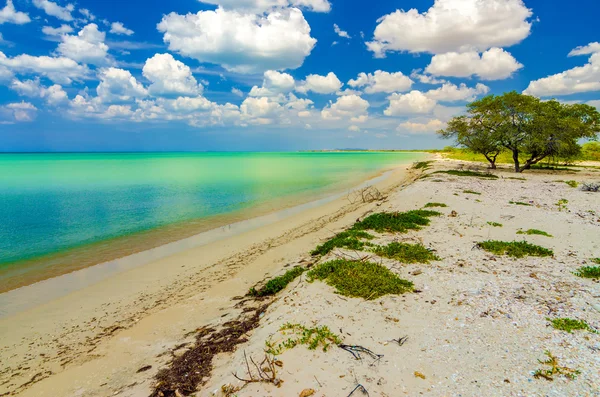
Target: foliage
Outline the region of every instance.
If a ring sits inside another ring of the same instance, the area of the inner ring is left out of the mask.
[[[600,161],[600,142],[588,142],[582,146],[582,158],[583,160],[592,161]]]
[[[481,193],[471,190],[463,190],[463,194],[464,193],[468,194],[481,195]]]
[[[467,115],[456,117],[449,121],[447,129],[438,132],[442,137],[453,138],[460,144],[477,153],[490,152],[499,154],[501,146],[512,153],[515,172],[522,172],[546,158],[559,158],[569,160],[578,156],[581,150],[577,142],[581,139],[595,139],[600,131],[600,114],[594,107],[584,104],[564,104],[555,100],[545,101],[513,91],[500,96],[490,95],[467,105]],[[494,164],[496,158],[490,159],[487,154],[488,161]],[[477,144],[484,142],[483,149]],[[521,158],[526,153],[523,165]]]
[[[569,201],[565,199],[560,199],[556,204],[557,206],[559,211],[562,211],[567,209],[566,203],[567,205]]]
[[[535,235],[540,235],[548,237],[554,237],[546,232],[536,229],[529,229],[525,231],[520,230],[516,232],[518,233],[516,234]]]
[[[428,203],[423,207],[426,208],[440,207],[444,208],[448,206],[447,205],[443,203],[431,202],[432,203]]]
[[[418,230],[423,226],[427,226],[430,222],[429,217],[438,216],[443,215],[440,213],[435,211],[425,210],[415,210],[407,212],[379,213],[373,214],[361,221],[356,223],[353,228],[356,230],[373,230],[379,232],[395,232],[404,233],[410,230]]]
[[[273,295],[284,289],[287,285],[299,276],[304,273],[306,269],[302,267],[298,266],[292,269],[288,270],[284,275],[274,278],[268,281],[261,289],[257,290],[254,287],[249,290],[249,295],[257,297],[261,297]]]
[[[513,201],[509,201],[509,204],[511,204],[525,206],[531,206],[533,205],[528,203],[517,201],[518,202]]]
[[[346,231],[339,233],[332,238],[321,245],[311,252],[312,255],[324,255],[330,252],[335,248],[346,248],[354,250],[362,250],[366,246],[372,245],[368,242],[361,241],[361,239],[365,239],[370,240],[374,238],[374,236],[366,232],[359,230],[351,229]]]
[[[384,246],[379,246],[374,248],[373,250],[377,255],[388,258],[397,260],[403,263],[428,263],[435,260],[440,260],[440,258],[438,257],[421,244],[411,244],[394,242]]]
[[[586,267],[582,267],[577,270],[574,274],[579,277],[585,278],[600,279],[600,267],[596,266],[588,266]],[[600,260],[599,262],[596,263],[600,263]]]
[[[506,255],[517,258],[521,258],[527,256],[535,256],[539,257],[552,256],[554,255],[553,251],[540,246],[535,245],[522,241],[507,242],[490,240],[478,244],[479,247],[489,252],[491,252],[497,255]]]
[[[595,263],[600,265],[600,258],[592,258],[591,261]]]
[[[540,364],[550,366],[550,369],[539,369],[534,372],[533,376],[536,378],[543,378],[550,381],[554,381],[554,376],[558,375],[562,375],[572,380],[576,378],[580,373],[580,371],[571,369],[567,367],[560,366],[556,357],[552,355],[553,354],[546,350],[545,354],[548,358],[546,361],[538,360]]]
[[[592,328],[585,321],[568,318],[555,318],[553,319],[547,318],[555,329],[565,331],[571,334],[575,330],[587,330],[594,333],[598,332]]]
[[[578,182],[574,180],[568,180],[570,181],[565,181],[566,184],[573,188],[577,188],[578,186]]]
[[[279,355],[284,351],[295,347],[299,345],[307,345],[309,350],[315,350],[322,345],[322,351],[326,352],[331,344],[340,345],[342,341],[339,336],[331,332],[327,326],[308,328],[300,324],[285,323],[279,330],[285,334],[289,334],[286,331],[298,337],[293,338],[289,338],[282,342],[276,345],[270,340],[265,341],[267,348],[266,353],[274,356]]]
[[[425,161],[421,162],[418,162],[414,164],[412,168],[415,169],[421,169],[425,170],[429,168],[430,168],[430,164],[434,162],[432,161]]]
[[[486,173],[481,173],[472,171],[458,170],[448,170],[444,171],[437,171],[433,173],[436,174],[443,173],[455,176],[462,176],[475,177],[487,179],[498,179],[498,176],[492,174]]]
[[[401,279],[387,268],[379,264],[363,261],[347,260],[341,259],[320,264],[315,267],[307,274],[309,283],[315,280],[320,280],[324,281],[329,285],[336,288],[336,292],[342,295],[352,297],[359,297],[368,300],[373,300],[385,295],[392,294],[399,295],[413,290],[413,283],[409,281]]]
[[[502,227],[503,225],[503,224],[495,222],[487,222],[488,225],[495,227]]]

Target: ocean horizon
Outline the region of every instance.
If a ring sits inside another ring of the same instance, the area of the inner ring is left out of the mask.
[[[349,188],[387,169],[419,160],[423,155],[417,153],[320,151],[316,152],[105,152],[83,153],[22,153],[0,154],[0,194],[2,198],[0,218],[0,292],[148,249],[230,223],[312,200]]]

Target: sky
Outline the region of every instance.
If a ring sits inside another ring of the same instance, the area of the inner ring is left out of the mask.
[[[385,149],[414,149],[439,148],[452,144],[435,136],[450,118],[463,112],[469,100],[513,90],[542,98],[589,104],[600,108],[600,34],[597,25],[600,3],[595,0],[580,0],[572,5],[541,0],[403,0],[399,1],[317,0],[78,0],[0,0],[0,152],[93,151],[262,151],[352,148]]]

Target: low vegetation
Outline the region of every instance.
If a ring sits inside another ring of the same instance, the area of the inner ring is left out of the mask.
[[[556,204],[556,205],[558,208],[558,210],[562,212],[563,211],[567,210],[567,208],[566,203],[567,205],[569,201],[565,199],[560,199]]]
[[[393,242],[385,246],[379,246],[373,249],[373,252],[382,257],[398,260],[399,262],[406,263],[428,263],[431,261],[439,260],[441,259],[421,244],[410,244],[397,242]]]
[[[433,173],[436,174],[440,174],[442,173],[455,176],[472,177],[476,177],[486,179],[498,179],[498,176],[488,173],[482,173],[473,171],[463,170],[448,170],[444,171],[437,171]]]
[[[574,180],[568,180],[570,181],[565,181],[566,184],[573,188],[577,188],[578,186],[578,182]]]
[[[274,278],[270,280],[261,288],[257,290],[255,287],[251,288],[248,294],[251,296],[260,297],[274,295],[285,288],[292,281],[305,272],[305,268],[298,266],[289,270],[281,276]]]
[[[600,190],[600,183],[583,183],[581,189],[582,191],[591,192],[599,192]]]
[[[549,358],[545,360],[538,360],[540,364],[542,364],[551,367],[548,369],[539,369],[534,372],[533,376],[538,379],[541,378],[545,379],[549,381],[553,381],[555,376],[562,375],[572,380],[576,378],[580,373],[580,371],[559,365],[557,358],[548,351],[544,354]]]
[[[286,350],[291,349],[299,345],[306,345],[309,350],[315,350],[320,347],[325,353],[332,344],[337,345],[342,343],[341,337],[331,332],[327,326],[308,328],[300,324],[285,323],[279,330],[286,335],[294,335],[282,342],[276,344],[269,340],[265,342],[267,348],[266,353],[275,356],[279,355]]]
[[[482,193],[471,190],[463,190],[463,194],[464,193],[468,194],[481,195],[481,194]]]
[[[532,206],[532,204],[518,201],[514,202],[516,201],[509,201],[509,204],[525,206]]]
[[[573,273],[578,277],[596,279],[600,279],[600,267],[596,266],[588,266],[586,267],[582,267]]]
[[[502,227],[503,225],[503,224],[496,222],[487,222],[487,224],[493,227]]]
[[[532,235],[540,235],[548,237],[554,237],[546,232],[536,229],[529,229],[525,231],[521,230],[517,231],[517,234]]]
[[[428,210],[414,210],[406,212],[380,213],[371,215],[354,225],[353,229],[358,230],[373,230],[377,232],[391,232],[404,233],[410,230],[419,230],[423,226],[429,225],[431,217],[443,215],[439,212]]]
[[[571,334],[575,330],[586,330],[594,333],[598,332],[592,328],[585,321],[568,318],[556,318],[552,319],[548,318],[547,319],[555,329],[565,331]]]
[[[554,255],[553,251],[537,245],[530,244],[524,241],[516,241],[512,242],[496,241],[490,240],[478,244],[479,247],[487,251],[497,255],[505,255],[517,258],[521,258],[527,256],[545,257]]]
[[[367,246],[373,245],[370,243],[361,240],[370,240],[374,238],[374,236],[362,230],[351,229],[346,231],[339,233],[332,238],[321,245],[311,252],[312,255],[325,255],[330,252],[335,248],[345,248],[355,250],[363,250]]]
[[[362,298],[368,300],[376,299],[382,296],[390,294],[399,295],[413,290],[413,283],[409,281],[401,279],[387,268],[378,264],[366,261],[361,261],[340,259],[316,265],[307,275],[309,283],[315,280],[320,280],[335,288],[337,293],[345,296]]]
[[[415,169],[421,169],[426,170],[430,168],[430,164],[434,162],[432,161],[422,161],[424,162],[420,162],[414,163],[414,164],[412,168]]]
[[[428,203],[423,207],[426,208],[430,208],[439,207],[443,208],[448,207],[446,204],[442,203],[432,202],[433,203]]]

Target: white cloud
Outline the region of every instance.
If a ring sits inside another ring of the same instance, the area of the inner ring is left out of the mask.
[[[45,99],[49,105],[58,105],[62,103],[66,103],[68,100],[68,96],[61,86],[56,84],[49,87],[45,87],[40,84],[39,78],[34,80],[29,80],[21,81],[15,78],[11,83],[10,88],[22,96]]]
[[[134,31],[127,28],[120,22],[113,22],[111,25],[110,33],[121,35],[125,35],[129,36],[134,34]]]
[[[261,73],[267,70],[294,69],[300,67],[316,44],[316,40],[310,36],[310,28],[301,11],[295,8],[277,10],[265,15],[245,14],[220,8],[214,11],[201,11],[196,14],[181,15],[174,13],[164,16],[157,29],[164,33],[164,42],[169,44],[169,49],[202,62],[218,64],[230,71],[241,73]]]
[[[343,84],[333,72],[331,72],[324,76],[312,74],[307,76],[304,82],[300,83],[296,88],[297,92],[306,93],[310,91],[321,94],[331,94],[336,92],[340,90]]]
[[[426,121],[412,121],[410,120],[402,123],[398,126],[397,131],[403,133],[430,133],[435,132],[441,129],[445,128],[446,124],[440,120],[436,119],[430,119]]]
[[[50,36],[61,36],[65,34],[72,33],[74,29],[70,26],[66,24],[62,24],[61,26],[56,28],[49,26],[43,26],[42,31],[45,35]]]
[[[493,47],[504,47],[519,43],[530,34],[531,24],[528,20],[532,16],[532,12],[525,5],[522,0],[435,0],[434,5],[424,13],[420,13],[416,8],[408,11],[398,10],[379,19],[374,34],[374,39],[366,45],[378,57],[384,57],[387,51],[405,51],[413,53],[423,52],[434,53],[477,51],[484,51]]]
[[[79,64],[70,58],[41,56],[37,57],[24,54],[11,58],[6,57],[0,50],[0,69],[3,66],[12,73],[17,74],[24,74],[31,73],[47,77],[54,82],[61,84],[71,84],[73,80],[80,81],[86,79],[89,74],[89,69],[85,66]]]
[[[108,56],[108,46],[104,43],[105,37],[105,33],[98,30],[98,26],[93,23],[87,25],[81,29],[77,35],[62,35],[62,42],[58,47],[58,52],[67,57],[79,62],[100,65],[105,65],[109,63]]]
[[[275,8],[282,8],[290,6],[300,7],[317,12],[329,12],[331,8],[329,1],[325,0],[200,0],[202,3],[218,5],[228,10],[238,10],[256,13],[260,13],[271,10]]]
[[[352,87],[365,87],[365,93],[370,94],[383,92],[387,93],[407,91],[412,87],[413,81],[401,72],[391,73],[385,71],[377,70],[374,74],[368,73],[370,74],[360,73],[356,80],[349,80],[348,85]]]
[[[16,11],[12,0],[7,0],[6,5],[3,9],[0,9],[0,24],[6,23],[21,24],[25,24],[31,21],[27,13]]]
[[[235,95],[239,97],[243,97],[244,95],[243,91],[235,87],[234,86],[231,90],[231,92]]]
[[[264,72],[264,77],[262,87],[253,86],[248,96],[257,97],[269,97],[276,96],[280,94],[286,94],[292,91],[295,85],[295,81],[293,77],[286,73],[282,73],[272,70]]]
[[[507,78],[512,76],[512,74],[523,67],[511,54],[500,48],[492,48],[480,55],[476,51],[460,53],[452,52],[433,56],[431,62],[424,71],[437,76],[466,77],[476,75],[483,80],[498,80]]]
[[[532,81],[524,92],[526,94],[544,97],[556,95],[567,95],[586,92],[600,91],[600,45],[597,43],[592,43],[584,47],[578,47],[569,54],[570,56],[579,55],[592,54],[587,63],[583,66],[573,68],[547,77]]]
[[[345,31],[341,30],[339,26],[336,24],[334,24],[334,30],[337,35],[343,38],[351,39],[350,38],[352,37]]]
[[[390,96],[388,98],[390,102],[388,107],[384,112],[385,115],[390,116],[398,116],[414,114],[423,114],[430,113],[436,107],[436,101],[430,98],[421,92],[416,90],[414,90],[406,94],[402,94],[394,93]]]
[[[102,69],[99,74],[100,82],[96,90],[99,98],[101,102],[106,103],[126,102],[131,101],[137,98],[142,98],[148,95],[147,89],[133,77],[129,71],[122,69],[111,67],[106,69]]]
[[[59,19],[66,21],[72,21],[73,19],[71,12],[74,11],[74,4],[68,4],[64,7],[60,6],[56,3],[48,0],[33,0],[33,4],[38,8],[44,10],[47,15],[53,16]]]
[[[84,17],[91,21],[94,21],[96,18],[88,9],[82,8],[78,10]]]
[[[352,132],[359,132],[361,131],[360,127],[359,127],[355,125],[350,125],[352,126],[348,127],[348,130]]]
[[[370,105],[368,101],[356,95],[347,95],[338,97],[336,102],[332,102],[322,110],[321,117],[326,120],[338,120],[345,118],[359,117],[362,115],[366,115]]]
[[[473,101],[478,95],[487,94],[491,89],[483,84],[479,83],[473,88],[469,88],[463,83],[458,86],[451,83],[445,83],[443,86],[433,90],[428,91],[425,95],[428,97],[437,101],[445,102],[466,101]]]
[[[37,108],[31,103],[22,101],[22,102],[11,103],[4,106],[0,107],[0,115],[5,120],[1,120],[5,123],[8,122],[10,123],[15,122],[30,122],[34,120],[37,114]]]
[[[257,124],[270,124],[273,122],[273,118],[278,116],[283,109],[279,103],[270,100],[266,97],[254,98],[256,97],[247,97],[240,106],[241,114],[249,120]]]
[[[188,66],[179,61],[175,60],[171,54],[155,54],[153,57],[148,59],[145,64],[142,71],[143,75],[152,83],[148,88],[149,93],[154,96],[196,96],[202,93],[204,87],[197,82]]]
[[[424,84],[429,84],[434,85],[446,83],[446,80],[442,79],[438,79],[432,76],[424,74],[421,74],[422,69],[416,69],[411,72],[411,73],[410,77]]]

